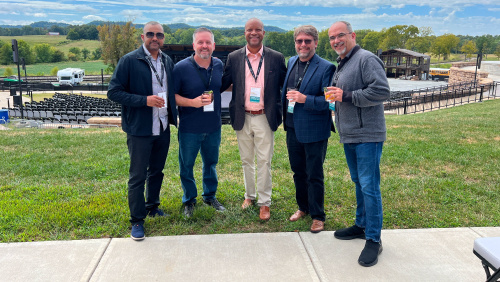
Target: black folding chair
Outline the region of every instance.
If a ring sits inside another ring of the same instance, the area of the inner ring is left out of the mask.
[[[486,280],[487,282],[498,281],[500,278],[500,237],[483,237],[475,240],[474,243],[473,253],[481,260],[484,270],[485,270],[487,279]],[[493,272],[491,275],[490,268]]]

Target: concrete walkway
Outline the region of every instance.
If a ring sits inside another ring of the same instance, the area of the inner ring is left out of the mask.
[[[475,227],[471,228],[383,230],[382,235],[384,249],[377,265],[367,268],[358,265],[357,259],[364,245],[364,240],[358,239],[347,241],[338,240],[333,237],[333,231],[326,231],[316,234],[308,232],[201,235],[147,237],[144,241],[136,242],[129,238],[100,239],[72,241],[55,241],[0,244],[0,281],[302,281],[484,281],[486,276],[479,260],[472,252],[474,239],[481,237],[500,237],[500,227]]]

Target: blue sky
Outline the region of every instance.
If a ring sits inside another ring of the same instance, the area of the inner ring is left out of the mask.
[[[258,17],[267,25],[279,26],[287,31],[304,24],[312,24],[320,30],[328,28],[336,20],[346,20],[352,23],[354,29],[372,29],[377,31],[396,25],[414,25],[418,27],[431,27],[435,35],[447,33],[466,35],[500,34],[500,0],[373,0],[323,0],[319,1],[305,0],[231,0],[227,1],[217,0],[155,0],[151,1],[137,0],[34,1],[20,0],[12,1],[0,0],[0,25],[25,25],[39,21],[62,22],[70,24],[84,24],[94,20],[117,21],[126,21],[131,20],[135,23],[145,23],[153,19],[163,24],[184,23],[195,26],[206,25],[217,27],[230,27],[243,26],[246,20],[252,17]]]

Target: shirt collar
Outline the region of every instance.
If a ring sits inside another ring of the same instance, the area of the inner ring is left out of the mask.
[[[144,42],[142,45],[144,51],[146,55],[146,57],[151,56],[151,54],[147,48],[146,47]],[[160,48],[158,55],[159,55],[158,57],[162,56],[162,52]],[[151,59],[153,59],[152,56]]]
[[[350,57],[353,53],[353,51],[356,52],[357,50],[355,51],[353,50],[358,49],[361,47],[359,45],[355,45],[348,53],[344,58],[345,59],[351,58]],[[340,64],[341,59],[342,60],[340,56],[339,57],[338,56],[336,60],[338,64],[339,62]]]
[[[262,46],[258,52],[256,53],[260,54],[261,57],[263,53],[263,49],[264,47],[262,44]],[[246,50],[246,54],[248,57],[248,54],[252,54],[251,53],[248,48],[248,46],[247,44],[245,50]]]

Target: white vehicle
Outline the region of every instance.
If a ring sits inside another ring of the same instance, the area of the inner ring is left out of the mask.
[[[85,76],[85,72],[83,69],[75,68],[65,68],[67,69],[59,70],[57,74],[59,85],[76,85],[80,84]]]

